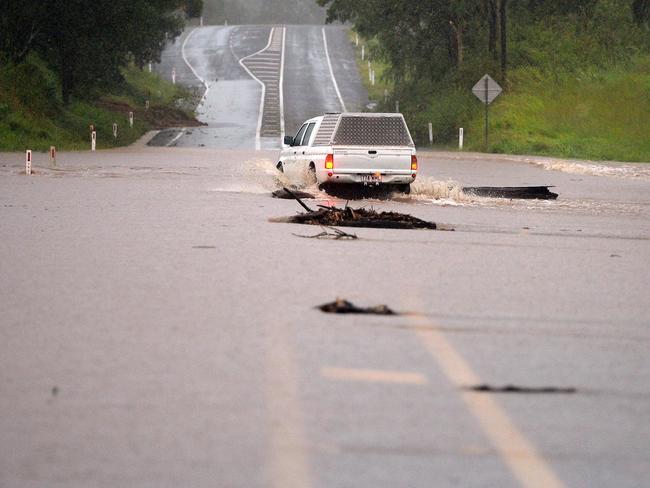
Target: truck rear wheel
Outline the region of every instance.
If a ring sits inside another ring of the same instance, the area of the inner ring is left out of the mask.
[[[395,185],[395,191],[402,193],[406,195],[410,194],[411,192],[411,185],[407,183],[408,184],[403,184]]]
[[[309,166],[308,170],[309,178],[311,184],[314,184],[318,182],[316,172],[315,164],[312,161]]]

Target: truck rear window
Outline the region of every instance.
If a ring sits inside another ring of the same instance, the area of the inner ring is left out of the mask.
[[[412,142],[407,128],[404,119],[396,116],[380,117],[358,116],[345,116],[344,114],[341,118],[338,128],[333,138],[333,145],[376,146],[411,146]]]

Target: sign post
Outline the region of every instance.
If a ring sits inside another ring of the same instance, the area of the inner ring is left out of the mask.
[[[485,149],[487,152],[488,144],[488,107],[499,95],[502,91],[502,89],[495,80],[486,74],[485,76],[480,79],[472,89],[472,91],[479,100],[484,103],[485,107]]]
[[[32,173],[32,151],[27,149],[26,154],[26,164],[25,169],[26,175],[31,175]]]

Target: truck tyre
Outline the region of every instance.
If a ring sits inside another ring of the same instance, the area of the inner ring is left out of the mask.
[[[411,192],[411,185],[407,183],[408,184],[405,184],[397,185],[396,188],[397,191],[406,195],[409,195]]]
[[[309,174],[310,184],[314,184],[318,182],[316,174],[316,170],[315,165],[312,161],[309,166],[309,171],[308,169]]]

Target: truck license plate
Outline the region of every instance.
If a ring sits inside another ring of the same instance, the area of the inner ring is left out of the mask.
[[[374,174],[369,174],[359,175],[359,182],[366,183],[377,183],[381,182],[381,175],[380,173],[376,173]]]

